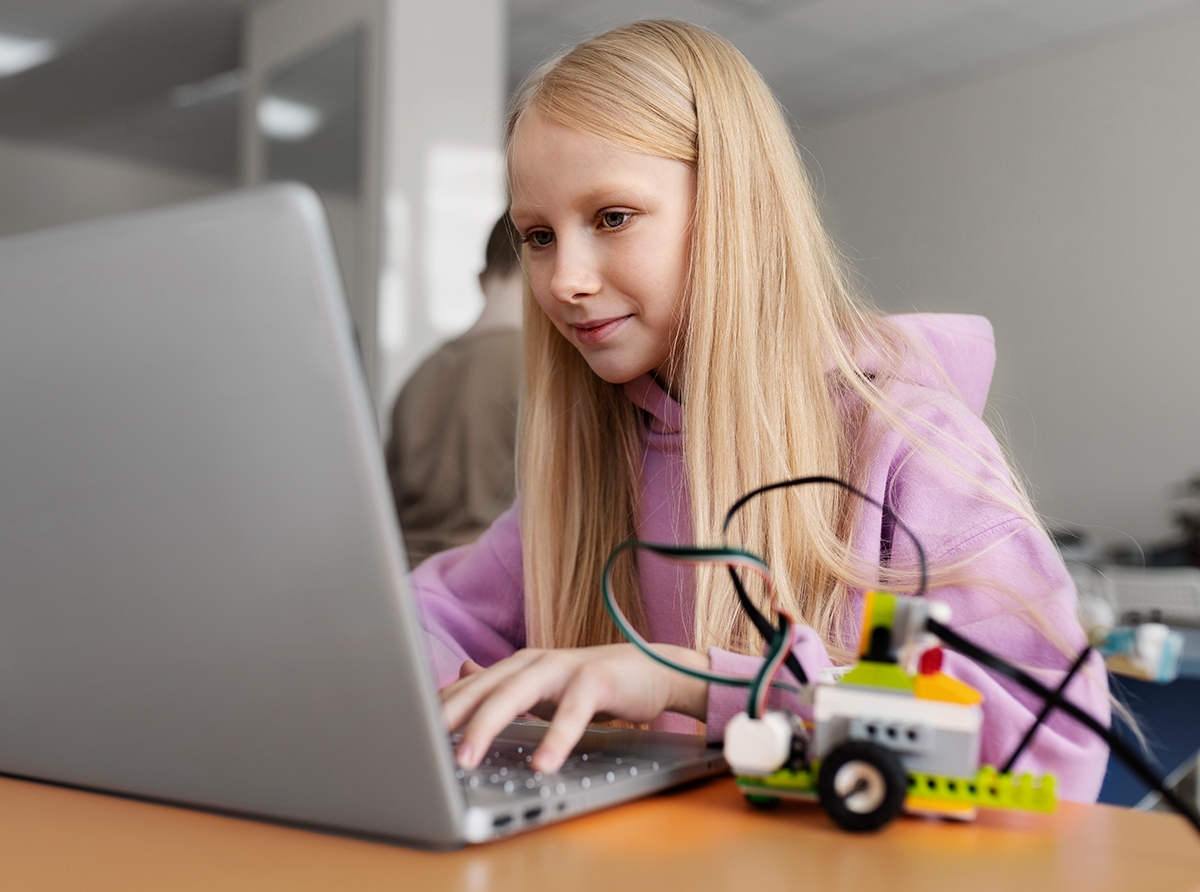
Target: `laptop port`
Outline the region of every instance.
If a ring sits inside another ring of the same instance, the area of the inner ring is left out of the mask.
[[[493,821],[493,826],[496,828],[500,828],[505,826],[512,822],[513,817],[510,813],[509,815],[503,815],[496,817]]]
[[[535,820],[541,816],[543,810],[540,806],[527,810],[524,814],[524,819],[527,821],[531,821]]]

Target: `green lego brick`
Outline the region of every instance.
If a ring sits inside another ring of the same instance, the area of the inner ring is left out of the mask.
[[[815,762],[810,768],[795,771],[782,769],[764,777],[738,776],[737,783],[744,794],[766,796],[776,795],[793,796],[799,795],[807,797],[815,794],[819,767]]]
[[[1046,812],[1054,812],[1056,805],[1056,778],[1050,774],[1036,780],[1032,775],[1000,774],[994,767],[984,765],[974,778],[966,779],[924,774],[909,774],[908,795],[916,798],[992,808],[1002,808]],[[766,798],[775,797],[812,799],[816,794],[819,764],[815,763],[808,769],[796,771],[784,769],[764,777],[737,776],[737,782],[744,796]]]
[[[1038,780],[1029,774],[1020,775],[1000,774],[993,766],[983,765],[974,779],[950,778],[925,774],[910,774],[908,795],[919,798],[994,808],[1003,808],[1045,812],[1053,812],[1056,806],[1056,778],[1052,775],[1045,775]]]
[[[875,591],[873,601],[873,609],[869,628],[883,626],[890,630],[894,629],[895,618],[896,596],[885,592]]]
[[[869,687],[884,688],[911,693],[914,687],[912,679],[896,664],[862,660],[841,679],[841,684]]]

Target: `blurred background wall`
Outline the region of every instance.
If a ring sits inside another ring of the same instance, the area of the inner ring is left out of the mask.
[[[981,313],[994,322],[999,361],[989,403],[1005,425],[1014,456],[1034,484],[1037,506],[1053,523],[1087,527],[1104,543],[1150,542],[1171,536],[1168,505],[1172,486],[1200,467],[1200,104],[1200,16],[1125,33],[942,92],[803,129],[828,220],[876,300],[887,309]]]

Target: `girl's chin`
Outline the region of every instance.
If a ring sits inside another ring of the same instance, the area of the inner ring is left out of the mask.
[[[598,377],[610,384],[621,385],[634,381],[652,370],[652,367],[641,368],[641,367],[620,366],[603,363],[594,363],[589,360],[589,366]]]

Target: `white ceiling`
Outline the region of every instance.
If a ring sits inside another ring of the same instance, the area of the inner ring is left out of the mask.
[[[1135,28],[1200,13],[1200,0],[510,0],[510,80],[513,85],[537,62],[584,37],[625,22],[648,17],[679,18],[707,26],[729,38],[761,70],[795,119],[807,125],[951,84]],[[0,79],[0,134],[66,143],[232,177],[236,167],[237,98],[233,95],[183,108],[171,104],[172,89],[225,72],[239,63],[240,18],[257,0],[0,0],[0,32],[59,41],[61,49],[56,59],[22,74]]]
[[[765,76],[793,116],[803,123],[810,123],[927,90],[1006,65],[1017,65],[1032,55],[1060,52],[1083,40],[1093,40],[1143,24],[1200,12],[1197,0],[512,0],[510,78],[515,83],[540,60],[559,48],[623,22],[647,18],[677,18],[704,25],[730,39]]]

